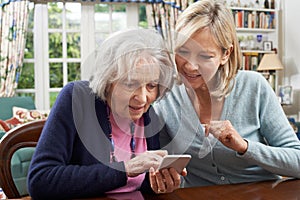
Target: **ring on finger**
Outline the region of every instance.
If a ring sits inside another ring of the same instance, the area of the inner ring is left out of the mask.
[[[158,189],[158,193],[164,193],[166,191]]]

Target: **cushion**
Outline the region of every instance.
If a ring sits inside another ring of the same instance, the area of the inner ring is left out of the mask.
[[[5,135],[6,131],[4,131],[0,130],[0,141],[1,139],[4,135]]]
[[[2,120],[0,120],[0,130],[3,131],[8,132],[6,131],[10,130],[10,128],[6,122]]]
[[[6,120],[5,121],[0,119],[0,131],[4,131],[6,132],[15,127],[18,125],[22,124],[21,123],[17,118],[13,117],[13,118]]]
[[[13,117],[22,123],[24,123],[36,120],[43,119],[47,119],[48,115],[49,115],[49,111],[35,110],[31,110],[15,106],[14,105],[12,109],[13,111]]]
[[[27,148],[22,148],[16,151],[13,155],[11,162],[12,175],[17,188],[21,196],[22,195],[28,195],[27,184],[27,175],[31,159],[35,149],[35,147],[25,147]]]
[[[36,108],[34,102],[32,98],[33,97],[1,97],[0,100],[0,119],[5,120],[9,119],[13,117],[12,108],[14,106],[25,108],[31,110],[37,109]]]
[[[13,106],[12,110],[13,116],[12,118],[5,120],[1,120],[0,118],[0,131],[5,132],[6,132],[15,127],[24,123],[32,121],[41,119],[45,119],[48,117],[49,113],[49,111],[31,110],[26,109],[24,108]]]

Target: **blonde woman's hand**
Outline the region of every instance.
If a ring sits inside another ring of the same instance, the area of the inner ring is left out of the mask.
[[[225,120],[225,121],[210,121],[209,132],[216,138],[225,146],[231,149],[232,149],[240,154],[244,154],[247,151],[248,145],[247,141],[244,140],[234,128],[229,120]]]

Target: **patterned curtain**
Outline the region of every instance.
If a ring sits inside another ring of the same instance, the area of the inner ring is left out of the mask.
[[[173,52],[174,33],[174,29],[176,21],[178,16],[189,4],[193,2],[194,1],[184,0],[171,0],[169,1],[162,1],[159,3],[152,3],[147,5],[147,11],[146,9],[147,14],[148,26],[150,28],[154,28],[160,32],[164,39],[169,49]]]
[[[22,69],[24,52],[27,26],[29,8],[28,10],[29,0],[23,0],[18,1],[14,0],[11,0],[1,4],[0,17],[0,97],[9,97],[14,96],[21,70]]]

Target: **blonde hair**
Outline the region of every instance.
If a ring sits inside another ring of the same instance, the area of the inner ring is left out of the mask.
[[[131,74],[129,72],[135,68],[139,62],[144,60],[154,65],[158,65],[160,69],[159,88],[158,98],[161,98],[172,86],[174,81],[175,67],[170,56],[170,53],[166,47],[164,42],[162,36],[153,30],[147,29],[132,29],[118,32],[112,35],[101,44],[97,52],[97,56],[95,66],[95,71],[90,80],[90,86],[94,92],[104,101],[107,101],[108,92],[113,82],[124,79],[124,77],[127,77]],[[148,72],[151,73],[151,68]]]
[[[194,34],[201,29],[208,27],[210,30],[215,41],[218,46],[222,49],[223,53],[231,47],[232,44],[233,48],[228,61],[224,66],[219,68],[218,73],[219,82],[216,88],[212,93],[212,95],[222,97],[228,95],[232,89],[231,80],[234,80],[235,77],[242,64],[242,57],[240,48],[236,32],[235,25],[231,11],[224,5],[220,2],[213,0],[201,0],[190,5],[182,12],[177,21],[175,31],[176,35],[175,40],[175,52]]]

